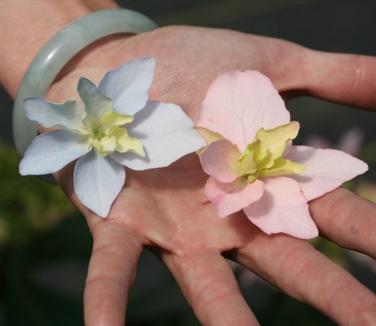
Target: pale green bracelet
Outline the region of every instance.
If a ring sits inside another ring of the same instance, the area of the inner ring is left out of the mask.
[[[37,125],[26,118],[22,105],[24,98],[34,96],[45,96],[49,88],[62,68],[68,63],[71,58],[84,48],[95,41],[106,36],[122,33],[139,33],[155,29],[157,27],[155,23],[145,16],[134,11],[123,9],[115,10],[103,10],[90,14],[79,19],[66,27],[49,40],[39,52],[30,65],[22,81],[15,100],[13,114],[13,134],[16,147],[19,153],[22,155],[30,143],[37,134]]]

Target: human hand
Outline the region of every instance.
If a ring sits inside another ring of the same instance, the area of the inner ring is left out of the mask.
[[[126,185],[115,202],[108,218],[100,219],[78,202],[72,190],[72,169],[67,168],[56,177],[86,217],[94,239],[94,244],[85,291],[85,318],[88,325],[123,325],[127,292],[134,278],[137,260],[144,246],[151,247],[170,269],[199,319],[204,325],[253,325],[258,323],[240,293],[230,267],[222,255],[228,255],[292,296],[313,305],[340,324],[371,324],[376,322],[376,297],[345,271],[314,249],[309,243],[283,235],[267,236],[257,229],[240,213],[225,219],[218,218],[213,207],[205,202],[203,189],[207,176],[202,170],[196,156],[191,154],[168,168],[143,172],[128,172]],[[177,103],[194,119],[198,117],[200,105],[211,82],[217,75],[224,71],[254,69],[266,74],[285,97],[291,97],[302,93],[369,109],[376,108],[376,59],[368,57],[330,54],[312,51],[288,42],[223,30],[187,27],[170,27],[128,38],[120,37],[109,40],[85,53],[65,71],[60,79],[50,90],[49,98],[55,101],[70,99],[75,95],[75,85],[81,75],[97,81],[110,69],[135,57],[154,56],[157,63],[155,82],[151,91],[151,99]],[[345,247],[355,249],[376,258],[376,212],[374,205],[343,189],[339,189],[312,202],[310,206],[311,213],[323,235]]]

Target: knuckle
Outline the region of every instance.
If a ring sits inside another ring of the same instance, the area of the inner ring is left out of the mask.
[[[229,298],[233,298],[234,292],[238,289],[236,285],[228,282],[228,280],[220,279],[214,279],[205,284],[198,290],[196,303],[197,302],[199,307],[205,307],[205,309],[209,309],[214,306],[216,306],[220,302]]]
[[[365,65],[363,63],[363,57],[359,55],[352,55],[351,59],[353,62],[353,68],[352,72],[353,76],[352,75],[353,84],[353,88],[355,92],[362,89],[365,83],[367,74],[365,69]]]
[[[92,255],[95,256],[105,256],[112,257],[116,255],[119,251],[118,245],[114,243],[110,242],[108,243],[107,243],[96,245],[94,244]]]
[[[86,288],[89,287],[94,287],[94,286],[106,283],[117,283],[112,276],[110,276],[106,274],[97,274],[99,275],[88,276],[85,283],[86,283]]]

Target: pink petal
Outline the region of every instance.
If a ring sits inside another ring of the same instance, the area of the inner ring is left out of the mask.
[[[203,152],[200,156],[201,163],[204,171],[211,176],[213,176],[216,180],[220,182],[227,183],[231,182],[238,178],[238,174],[236,172],[234,168],[237,159],[240,153],[236,147],[226,140],[221,140],[210,144]]]
[[[318,230],[310,215],[307,202],[300,189],[299,185],[295,180],[285,177],[278,177],[265,180],[265,191],[262,199],[257,202],[252,204],[244,209],[244,211],[249,219],[264,232],[268,234],[279,233],[284,233],[302,239],[310,239],[318,236]]]
[[[220,183],[216,181],[213,177],[209,177],[205,187],[205,194],[210,201],[214,204],[217,210],[220,217],[225,217],[238,211],[248,206],[252,203],[255,202],[261,198],[263,194],[263,182],[258,180],[254,182],[241,187],[236,185],[235,183]]]
[[[348,154],[341,151],[329,149],[316,149],[306,146],[291,146],[287,154],[287,158],[302,163],[305,167],[304,172],[298,175],[290,176],[298,181],[305,197],[306,197],[308,201],[321,196],[330,191],[334,190],[345,182],[367,171],[368,167],[366,163]]]
[[[245,149],[246,145],[254,140],[256,132],[261,128],[273,128],[286,123],[290,122],[290,114],[286,109],[285,104],[270,80],[265,76],[258,72],[249,70],[244,72],[238,71],[227,72],[219,76],[211,85],[204,100],[201,115],[197,122],[198,126],[211,130],[220,134],[225,138],[236,144],[241,152]]]

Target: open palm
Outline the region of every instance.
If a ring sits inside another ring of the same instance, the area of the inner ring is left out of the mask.
[[[68,167],[56,177],[86,217],[94,239],[94,245],[85,292],[85,317],[87,325],[120,325],[124,323],[127,292],[135,276],[137,260],[144,246],[149,246],[161,257],[176,279],[199,319],[204,325],[256,325],[257,321],[241,295],[231,269],[223,256],[225,254],[252,270],[290,295],[313,305],[340,324],[369,325],[376,323],[376,297],[349,274],[317,251],[307,242],[282,235],[267,236],[255,227],[240,213],[225,219],[218,218],[213,206],[206,202],[203,190],[207,177],[202,171],[196,155],[189,155],[168,168],[141,172],[127,171],[127,184],[115,202],[108,218],[100,219],[80,204],[72,191],[72,169]],[[224,71],[254,69],[266,74],[285,97],[304,93],[369,109],[376,108],[376,59],[368,57],[330,54],[313,51],[285,41],[248,35],[231,31],[188,27],[169,27],[132,37],[118,37],[107,40],[85,52],[62,76],[50,90],[49,97],[57,102],[74,97],[76,81],[81,75],[97,81],[110,69],[135,57],[150,56],[156,57],[157,67],[156,76],[150,98],[179,104],[195,120],[199,113],[200,105],[211,82],[217,75]],[[322,234],[341,245],[376,256],[376,213],[375,206],[340,188],[311,203],[311,213]]]

